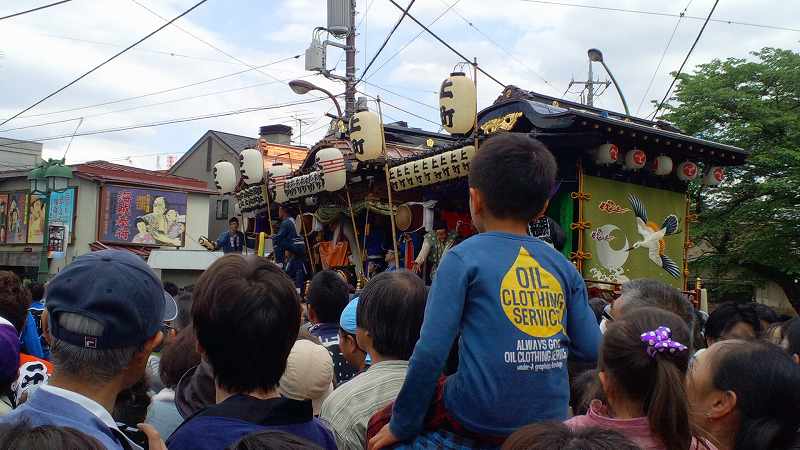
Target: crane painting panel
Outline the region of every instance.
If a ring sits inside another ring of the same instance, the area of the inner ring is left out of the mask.
[[[618,283],[637,278],[655,278],[680,289],[683,285],[685,226],[685,194],[597,177],[584,176],[584,190],[592,195],[585,205],[584,220],[591,224],[584,232],[585,249],[593,256],[584,262],[583,272],[585,279]]]

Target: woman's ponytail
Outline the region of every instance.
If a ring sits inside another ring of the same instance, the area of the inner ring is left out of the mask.
[[[690,341],[688,325],[677,315],[661,309],[645,307],[626,313],[625,317],[612,323],[605,334],[600,359],[600,369],[610,375],[616,387],[622,391],[625,397],[641,403],[653,434],[661,440],[667,450],[689,450],[693,436],[698,435],[693,430],[690,421],[687,398],[684,381],[690,357],[687,345]]]

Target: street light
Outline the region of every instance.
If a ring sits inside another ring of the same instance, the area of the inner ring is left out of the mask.
[[[311,91],[316,90],[321,92],[327,95],[334,103],[337,110],[338,116],[340,120],[343,118],[342,110],[339,104],[334,95],[327,90],[316,85],[310,82],[303,80],[293,80],[288,83],[293,92],[299,95],[304,95]]]
[[[48,252],[49,248],[49,217],[50,209],[49,204],[50,194],[54,192],[62,192],[68,188],[69,180],[73,178],[72,169],[64,164],[64,160],[54,160],[50,159],[29,172],[28,178],[30,185],[31,194],[43,196],[45,214],[42,233],[42,247],[39,266],[38,281],[42,282],[46,281],[49,274]]]
[[[630,116],[630,112],[627,103],[618,83],[604,61],[602,52],[598,49],[592,48],[588,50],[588,56],[591,62],[600,62],[610,77],[620,97],[624,107],[626,115]]]

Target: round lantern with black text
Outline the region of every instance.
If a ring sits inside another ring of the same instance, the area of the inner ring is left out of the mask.
[[[477,96],[474,82],[470,79],[462,72],[453,72],[441,85],[439,96],[441,124],[446,131],[451,134],[465,134],[474,128],[477,111]]]
[[[223,194],[228,194],[234,192],[238,183],[237,182],[236,170],[232,163],[225,161],[221,161],[214,165],[213,172],[216,188]]]
[[[378,158],[382,152],[382,135],[383,131],[381,122],[377,114],[371,111],[361,111],[352,116],[349,123],[349,134],[355,156],[360,161],[369,161]]]

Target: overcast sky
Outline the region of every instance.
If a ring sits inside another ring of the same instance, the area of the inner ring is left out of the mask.
[[[281,81],[303,76],[339,94],[343,86],[304,71],[303,55],[315,26],[326,26],[326,0],[210,0],[175,23],[211,46],[171,25],[106,66],[22,116],[0,127],[0,137],[37,140],[72,134],[82,116],[79,132],[125,127],[313,99],[296,95]],[[702,20],[608,11],[517,0],[417,0],[410,12],[426,25],[455,3],[431,28],[466,56],[477,58],[480,65],[500,81],[554,96],[563,96],[571,79],[586,79],[588,47],[599,47],[625,94],[632,112],[643,117],[652,111],[649,100],[660,99],[702,25]],[[165,23],[146,8],[170,19],[192,6],[197,0],[74,0],[69,3],[0,22],[0,119],[13,115]],[[99,159],[149,168],[165,167],[168,155],[181,156],[209,129],[256,136],[260,125],[283,123],[293,126],[298,139],[298,122],[292,117],[304,119],[302,144],[311,144],[322,136],[330,101],[75,138],[67,155],[68,163]],[[385,121],[402,120],[422,129],[438,131],[437,87],[460,59],[425,33],[412,42],[421,29],[406,18],[372,67],[359,89],[433,122],[423,120],[387,105],[384,109]],[[800,32],[711,21],[687,66],[687,70],[714,58],[747,57],[749,52],[767,46],[799,50]],[[713,18],[800,30],[796,0],[721,0]],[[358,0],[358,69],[360,73],[401,13],[387,0]],[[657,2],[638,0],[564,0],[568,3],[679,14],[688,5],[687,16],[705,17],[715,0],[668,0]],[[479,108],[488,107],[503,88],[487,78],[478,76]],[[45,4],[46,0],[0,0],[0,16]],[[44,139],[44,157],[63,157],[69,139]],[[599,107],[622,111],[621,103],[612,87],[595,101]],[[244,71],[248,72],[174,91],[120,102],[114,102]],[[340,50],[330,49],[327,66],[345,74]],[[678,28],[661,67],[655,70],[676,23]],[[596,64],[595,75],[605,81],[606,73]],[[374,85],[413,98],[416,102],[382,90]],[[107,102],[104,106],[58,112]],[[52,122],[58,123],[16,130],[12,129]],[[384,65],[384,61],[405,46],[404,50]],[[260,71],[247,69],[276,62]],[[647,85],[655,72],[655,78],[648,94]],[[567,94],[566,99],[577,100],[577,94]]]

